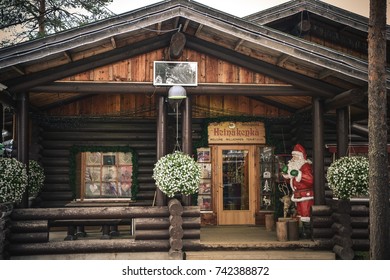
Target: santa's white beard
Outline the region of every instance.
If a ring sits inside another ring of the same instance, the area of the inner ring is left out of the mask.
[[[290,160],[288,163],[288,173],[289,175],[292,170],[300,170],[300,169],[307,161],[305,159],[301,158],[302,159],[298,159]]]

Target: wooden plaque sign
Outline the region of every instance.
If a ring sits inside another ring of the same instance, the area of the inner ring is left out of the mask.
[[[260,122],[221,122],[219,123],[210,123],[208,127],[208,140],[209,144],[265,144],[265,132],[264,123]]]

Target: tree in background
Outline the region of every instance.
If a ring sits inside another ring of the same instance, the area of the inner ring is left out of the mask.
[[[1,37],[0,47],[17,43],[41,37],[86,24],[87,23],[109,17],[114,14],[106,7],[114,0],[2,0],[0,3],[0,39]]]
[[[377,260],[390,259],[390,213],[389,200],[390,196],[389,187],[388,161],[387,146],[387,100],[386,75],[386,0],[370,0],[370,13],[368,35],[368,103],[369,117],[368,121],[369,137],[369,166],[370,170],[369,174],[370,202],[369,206],[370,212],[370,259]]]

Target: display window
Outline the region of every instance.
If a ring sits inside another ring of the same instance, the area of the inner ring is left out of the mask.
[[[82,173],[81,180],[81,188],[80,199],[115,198],[131,198],[131,193],[133,177],[133,169],[132,152],[81,152],[81,169]]]

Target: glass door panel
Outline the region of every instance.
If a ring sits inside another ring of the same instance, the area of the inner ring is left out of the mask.
[[[236,145],[222,146],[216,147],[217,155],[217,163],[216,180],[214,183],[218,186],[216,195],[217,199],[217,219],[219,225],[255,224],[256,192],[256,188],[254,184],[255,180],[255,162],[254,158],[255,152],[255,146],[243,145]]]
[[[249,210],[249,192],[248,169],[248,150],[223,150],[222,153],[223,191],[223,210]]]

